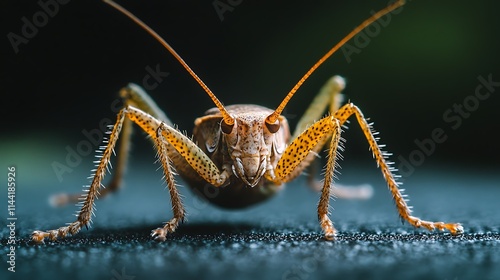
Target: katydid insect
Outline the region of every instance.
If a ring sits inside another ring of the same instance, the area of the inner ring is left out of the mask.
[[[351,116],[355,117],[367,140],[376,162],[380,168],[395,202],[400,217],[416,228],[423,227],[429,230],[447,230],[453,234],[463,233],[461,224],[426,221],[411,215],[411,210],[398,185],[396,171],[387,160],[390,154],[382,151],[371,124],[367,122],[360,109],[351,102],[341,106],[341,93],[345,86],[343,78],[336,75],[327,82],[297,125],[295,132],[291,135],[286,118],[281,115],[287,104],[306,79],[327,59],[344,44],[367,26],[386,14],[403,5],[405,1],[398,1],[374,14],[351,32],[328,52],[301,78],[275,110],[255,105],[238,105],[224,106],[208,87],[166,41],[139,19],[119,5],[111,1],[105,1],[134,21],[159,41],[180,63],[205,91],[217,107],[207,110],[204,116],[196,119],[192,140],[173,127],[172,123],[145,92],[138,86],[131,84],[120,92],[126,106],[118,113],[116,123],[111,127],[106,145],[99,150],[97,165],[86,193],[80,196],[59,196],[62,203],[79,199],[81,208],[75,221],[58,229],[45,231],[33,231],[31,239],[39,244],[46,239],[54,240],[78,233],[81,228],[90,224],[96,198],[118,189],[127,158],[131,130],[134,123],[150,136],[154,143],[170,194],[174,217],[162,227],[152,231],[152,237],[159,241],[165,240],[168,234],[174,232],[185,216],[185,211],[176,186],[174,169],[195,192],[218,206],[229,208],[241,208],[261,202],[283,189],[283,185],[299,176],[315,159],[325,145],[329,145],[324,181],[319,183],[321,194],[317,209],[319,223],[327,240],[335,239],[336,231],[328,215],[329,201],[332,193],[347,197],[367,197],[367,188],[334,188],[332,181],[337,163],[338,151],[341,147],[341,128]],[[119,136],[121,136],[117,170],[108,188],[103,188],[102,182]],[[206,194],[206,187],[218,188],[218,195],[214,197]],[[320,118],[328,106],[329,114]]]

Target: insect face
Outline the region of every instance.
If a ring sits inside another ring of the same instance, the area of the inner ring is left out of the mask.
[[[234,106],[228,106],[228,110],[234,117],[234,125],[228,126],[221,120],[221,127],[228,150],[229,155],[233,163],[231,167],[234,174],[249,186],[255,186],[266,172],[271,170],[272,163],[280,158],[282,153],[286,147],[284,139],[287,139],[288,126],[283,117],[271,126],[267,125],[266,119],[273,110],[258,106],[238,105]]]

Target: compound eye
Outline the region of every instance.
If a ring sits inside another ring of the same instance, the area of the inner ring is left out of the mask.
[[[224,134],[230,134],[232,132],[234,125],[234,123],[230,125],[228,124],[223,120],[221,122],[221,129]]]
[[[275,133],[279,130],[280,126],[280,122],[277,120],[276,122],[271,124],[267,122],[265,122],[265,124],[270,133]]]

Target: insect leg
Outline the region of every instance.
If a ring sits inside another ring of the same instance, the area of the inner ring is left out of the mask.
[[[374,158],[380,168],[395,202],[400,217],[415,227],[423,227],[429,230],[439,229],[440,230],[447,230],[454,234],[458,234],[463,232],[463,227],[457,223],[447,223],[426,221],[411,215],[411,209],[408,205],[404,195],[402,194],[402,190],[399,189],[398,183],[396,180],[396,176],[392,173],[397,170],[390,165],[393,163],[385,161],[389,155],[381,150],[382,145],[377,144],[377,140],[374,136],[374,131],[371,124],[369,124],[358,107],[351,103],[349,103],[340,108],[334,115],[335,118],[339,120],[340,124],[345,123],[350,116],[355,115],[358,122],[368,142]]]
[[[345,80],[340,76],[337,75],[330,78],[320,90],[304,114],[299,121],[293,135],[292,139],[296,139],[306,128],[322,117],[323,114],[328,110],[332,114],[338,110],[343,100],[342,90],[345,88]],[[367,199],[371,197],[373,193],[373,188],[367,184],[356,186],[348,186],[337,184],[335,186],[332,190],[332,195],[338,198],[349,199]],[[308,182],[310,187],[316,191],[321,191],[323,184],[316,179],[317,169],[320,160],[314,155],[326,147],[323,145],[317,145],[317,147],[309,157],[311,157],[300,163],[305,167],[299,166],[297,170],[302,171],[307,165],[309,169],[308,176]],[[326,146],[328,146],[328,139],[325,139]]]
[[[164,172],[164,177],[167,183],[171,197],[172,209],[174,216],[169,222],[165,223],[164,227],[153,230],[151,235],[158,241],[164,241],[166,238],[166,234],[174,232],[180,222],[183,222],[185,216],[185,212],[175,181],[173,174],[174,174],[173,170],[170,163],[170,159],[168,157],[167,146],[167,142],[164,138],[163,133],[166,129],[166,125],[162,123],[158,128],[155,140],[155,144],[159,160],[162,165]]]
[[[81,208],[77,216],[77,220],[68,225],[55,230],[43,231],[33,231],[31,238],[35,243],[43,243],[44,239],[47,238],[51,240],[55,240],[58,238],[65,238],[68,234],[75,235],[83,226],[87,226],[91,223],[91,219],[94,209],[94,203],[97,196],[102,185],[101,183],[110,162],[110,158],[120,133],[126,114],[125,109],[122,109],[117,116],[117,121],[110,133],[107,143],[108,143],[104,150],[100,156],[100,160],[97,167],[93,172],[95,171],[92,182],[86,191],[87,193],[84,197],[84,201],[81,201]]]
[[[194,143],[186,136],[180,132],[158,120],[149,114],[131,106],[127,106],[118,113],[117,121],[112,130],[107,145],[102,153],[91,184],[87,190],[87,194],[82,202],[82,206],[77,216],[77,220],[69,225],[56,230],[42,231],[36,231],[32,233],[32,240],[41,244],[46,237],[54,241],[57,237],[63,238],[69,234],[74,235],[84,226],[88,226],[91,222],[91,218],[94,208],[94,202],[102,185],[102,181],[110,161],[110,158],[126,117],[135,123],[154,139],[157,146],[171,194],[174,217],[168,224],[174,227],[181,221],[184,216],[184,211],[179,197],[176,192],[169,164],[166,143],[168,143],[168,149],[172,148],[176,150],[197,173],[208,182],[215,186],[222,186],[230,176],[227,171],[220,172],[216,166],[206,154]],[[162,240],[161,233],[153,234],[158,240]],[[162,134],[158,138],[158,133]]]
[[[336,231],[331,220],[328,218],[329,211],[330,192],[332,188],[332,180],[335,175],[335,169],[337,166],[337,151],[339,144],[341,131],[341,127],[339,123],[335,118],[330,120],[335,124],[333,134],[331,138],[330,147],[328,154],[327,165],[326,164],[325,175],[321,195],[320,200],[317,207],[318,215],[318,219],[323,230],[327,240],[332,240],[336,233]]]
[[[130,144],[133,128],[132,123],[129,119],[125,118],[123,124],[120,137],[116,159],[116,163],[114,165],[114,172],[110,181],[98,194],[98,198],[102,198],[109,194],[118,191],[122,185],[123,177],[127,167]],[[156,104],[153,100],[142,88],[135,84],[131,83],[120,90],[120,97],[123,99],[124,107],[131,106],[136,107],[157,119],[166,123],[167,125],[172,126],[171,122],[165,114]],[[81,196],[80,194],[73,194],[63,193],[52,196],[50,200],[54,206],[62,206],[71,203],[78,203]]]
[[[286,182],[292,179],[297,174],[307,161],[311,159],[311,152],[322,148],[326,140],[330,138],[330,148],[328,154],[327,163],[325,171],[325,177],[321,191],[321,195],[318,207],[318,219],[327,239],[333,239],[335,235],[335,230],[331,221],[328,216],[328,210],[332,187],[332,182],[335,172],[337,156],[337,151],[339,147],[341,128],[339,121],[332,116],[328,116],[314,123],[297,137],[287,148],[283,153],[275,168],[274,173],[278,182]]]

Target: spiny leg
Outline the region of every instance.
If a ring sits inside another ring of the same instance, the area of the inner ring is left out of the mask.
[[[161,124],[158,128],[155,140],[155,145],[157,150],[158,158],[163,167],[165,180],[169,189],[171,200],[172,205],[172,209],[174,216],[169,222],[165,223],[164,227],[153,230],[151,235],[155,238],[156,241],[163,241],[166,239],[166,235],[175,231],[179,223],[184,221],[185,211],[179,194],[175,182],[174,176],[174,172],[171,166],[167,151],[166,140],[162,133],[166,130],[164,124]]]
[[[332,181],[335,175],[335,169],[337,166],[337,152],[339,145],[341,131],[341,127],[339,123],[336,119],[331,119],[334,124],[334,129],[333,134],[331,137],[330,147],[328,155],[323,186],[319,203],[318,204],[318,219],[323,230],[327,240],[333,240],[336,234],[336,231],[331,220],[328,218],[329,212],[330,191],[332,187]]]
[[[283,153],[274,171],[275,176],[274,181],[279,182],[286,182],[294,178],[290,175],[298,174],[305,167],[304,162],[310,159],[311,151],[319,150],[324,146],[326,139],[330,139],[330,146],[320,200],[318,204],[318,220],[325,234],[325,238],[330,240],[334,238],[336,230],[328,216],[329,201],[331,194],[332,184],[332,180],[335,174],[337,155],[340,140],[341,128],[339,121],[332,116],[328,116],[314,123],[297,137],[286,149]]]
[[[392,173],[397,170],[389,166],[393,163],[391,162],[386,162],[386,159],[390,154],[382,152],[381,147],[384,147],[378,144],[377,140],[374,136],[374,132],[371,125],[367,121],[358,107],[351,103],[345,105],[336,112],[333,116],[342,124],[346,122],[348,118],[354,114],[368,142],[378,166],[379,166],[391,192],[399,214],[402,219],[405,220],[413,226],[418,228],[423,227],[431,231],[435,229],[443,230],[447,230],[454,234],[458,234],[463,232],[463,228],[461,224],[457,223],[447,223],[426,221],[411,215],[411,209],[408,205],[402,192],[399,188],[396,180],[396,176]]]
[[[110,181],[105,188],[102,188],[97,195],[97,198],[103,198],[109,194],[117,191],[122,185],[123,177],[126,170],[127,165],[130,146],[131,135],[133,129],[131,120],[125,119],[121,131],[121,137],[118,146],[117,160],[114,165],[114,172],[112,177]],[[51,205],[59,207],[72,203],[72,204],[80,202],[85,195],[79,194],[62,193],[52,196],[50,200]]]
[[[123,109],[117,114],[117,121],[109,135],[109,140],[107,141],[107,145],[102,153],[101,158],[97,167],[93,172],[95,171],[91,184],[86,191],[87,193],[84,200],[80,210],[77,216],[77,220],[68,225],[55,230],[43,231],[33,231],[31,238],[35,243],[43,243],[45,238],[52,240],[56,240],[58,238],[65,238],[68,234],[73,235],[79,232],[82,227],[90,224],[94,209],[94,203],[97,196],[102,185],[101,182],[106,173],[110,158],[120,133],[125,116],[125,110]]]
[[[91,221],[91,217],[94,209],[94,202],[97,197],[99,190],[103,186],[101,182],[104,176],[124,121],[125,117],[129,119],[138,125],[158,143],[157,147],[161,149],[159,152],[165,172],[170,175],[166,176],[171,194],[174,217],[163,229],[167,232],[153,232],[153,236],[158,240],[162,240],[164,236],[169,230],[172,231],[184,217],[184,210],[180,199],[175,189],[175,184],[170,176],[173,174],[168,166],[170,158],[164,156],[167,149],[164,145],[167,141],[171,148],[176,150],[199,175],[213,186],[222,186],[228,179],[230,175],[227,169],[221,172],[206,154],[193,142],[189,138],[173,128],[168,126],[150,115],[130,105],[118,112],[117,121],[110,133],[108,144],[105,148],[100,160],[87,194],[84,200],[76,221],[66,226],[56,230],[42,231],[34,231],[32,235],[32,240],[38,243],[43,243],[44,239],[48,238],[52,240],[65,237],[69,234],[74,235],[84,226],[88,226]],[[161,132],[160,140],[156,135]],[[161,126],[160,130],[157,129]]]
[[[163,241],[168,233],[175,231],[179,223],[184,221],[185,211],[175,183],[173,170],[170,160],[169,153],[175,151],[207,182],[216,187],[221,186],[227,181],[230,175],[227,170],[221,172],[210,158],[193,142],[186,136],[180,132],[164,123],[159,121],[148,114],[136,108],[130,106],[124,109],[127,111],[127,117],[138,125],[153,138],[158,154],[159,159],[162,165],[166,182],[168,186],[171,198],[172,208],[174,216],[164,227],[153,230],[151,235],[158,241]]]
[[[328,217],[328,207],[330,195],[330,191],[331,179],[335,173],[337,151],[339,148],[341,125],[346,122],[349,117],[355,114],[358,121],[368,141],[374,157],[382,171],[384,177],[387,182],[396,204],[397,209],[401,217],[415,227],[424,227],[430,230],[436,229],[443,230],[448,230],[453,234],[457,234],[463,232],[463,227],[459,224],[453,223],[433,222],[425,221],[411,215],[411,211],[406,202],[400,190],[393,174],[394,169],[389,166],[391,163],[385,160],[390,154],[382,152],[372,131],[371,126],[366,120],[359,109],[350,102],[341,108],[332,116],[326,117],[314,123],[294,140],[285,150],[274,171],[276,178],[267,178],[276,182],[286,182],[292,179],[291,174],[296,174],[305,166],[301,163],[310,157],[311,151],[315,151],[324,144],[325,139],[331,137],[330,147],[324,182],[320,202],[318,205],[318,217],[323,230],[327,239],[332,239],[336,233],[331,222]]]
[[[345,79],[337,75],[330,78],[320,90],[311,103],[304,114],[298,122],[292,138],[295,139],[312,124],[316,121],[320,119],[326,110],[331,114],[337,111],[340,107],[343,100],[343,94],[341,93],[345,87]],[[344,199],[369,199],[373,193],[373,189],[369,184],[365,184],[356,186],[349,186],[334,184],[331,191],[333,196]],[[308,176],[308,185],[314,190],[320,192],[324,185],[314,176],[317,172],[317,166],[320,160],[317,154],[322,149],[329,146],[329,139],[324,139],[325,144],[318,144],[308,157],[300,164],[308,167],[309,171]],[[301,170],[291,176],[298,176],[302,169],[300,165],[297,170]]]
[[[128,161],[128,157],[131,144],[131,137],[133,130],[132,122],[128,119],[125,119],[122,128],[120,138],[118,145],[118,150],[114,167],[114,171],[111,179],[105,188],[101,189],[97,197],[102,198],[111,193],[115,192],[121,188]],[[148,94],[138,85],[131,83],[120,90],[120,97],[123,99],[124,107],[130,106],[134,106],[151,115],[157,119],[164,122],[168,125],[172,126],[171,122],[165,114],[156,104]],[[77,203],[81,200],[82,196],[81,194],[73,194],[63,193],[52,196],[50,199],[51,204],[55,206],[63,206],[72,203]]]
[[[100,159],[97,167],[92,175],[93,179],[90,186],[85,190],[86,194],[83,195],[83,201],[80,200],[81,208],[77,216],[77,220],[67,226],[61,227],[59,229],[46,231],[33,231],[31,238],[35,243],[43,243],[45,238],[52,240],[65,237],[69,234],[74,235],[79,232],[83,226],[87,227],[91,222],[91,218],[94,212],[94,202],[98,197],[102,186],[102,181],[105,175],[109,165],[111,156],[114,152],[114,148],[118,139],[126,119],[135,120],[130,116],[134,116],[134,109],[129,106],[120,110],[117,116],[117,120],[110,133],[109,140],[103,140],[108,146],[100,146],[105,148],[101,155],[97,155]],[[160,122],[148,115],[151,119],[144,121],[143,125],[147,123],[150,129]],[[151,131],[144,130],[151,135]]]

